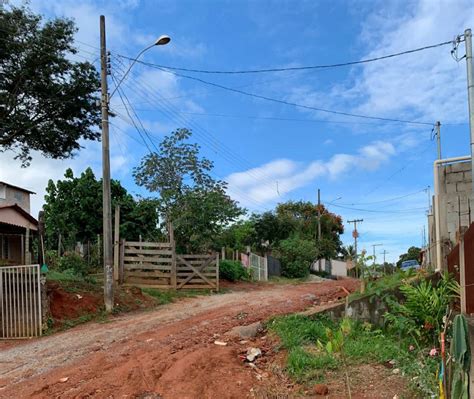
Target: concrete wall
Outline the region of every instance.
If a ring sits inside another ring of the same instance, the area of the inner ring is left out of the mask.
[[[336,276],[347,277],[347,261],[321,259],[321,269],[319,266],[319,260],[316,260],[311,266],[311,270],[316,272],[319,271],[325,271],[331,275]]]
[[[472,193],[472,184],[471,161],[464,161],[440,166],[439,181],[439,213],[441,241],[442,245],[443,265],[447,266],[446,259],[447,255],[457,242],[457,233],[460,227],[468,227],[473,222],[474,216],[474,197]],[[430,253],[432,264],[436,263],[436,248],[435,221],[438,216],[434,215],[428,218],[430,239]]]
[[[0,206],[5,205],[10,205],[17,204],[29,213],[30,213],[30,194],[22,190],[0,183]]]

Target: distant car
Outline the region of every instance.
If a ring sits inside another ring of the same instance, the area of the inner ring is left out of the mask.
[[[415,269],[415,270],[420,268],[420,266],[417,260],[409,260],[402,262],[401,267],[402,271],[403,270]]]

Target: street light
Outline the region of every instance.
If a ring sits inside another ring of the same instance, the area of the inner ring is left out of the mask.
[[[171,41],[170,36],[161,36],[151,45],[142,50],[134,59],[120,81],[115,88],[109,97],[108,92],[107,75],[108,73],[106,43],[105,17],[101,14],[100,19],[100,43],[101,65],[101,107],[102,119],[101,123],[102,137],[102,164],[103,208],[103,225],[104,289],[104,301],[106,312],[112,312],[114,305],[114,296],[113,281],[114,277],[113,264],[112,216],[111,215],[111,195],[110,160],[109,137],[109,107],[110,99],[117,90],[141,55],[155,45],[165,45]]]
[[[112,92],[109,97],[109,102],[115,92],[117,91],[121,84],[128,75],[131,69],[141,56],[144,53],[148,50],[155,46],[160,46],[168,44],[171,40],[171,38],[167,35],[161,35],[154,43],[145,48],[141,51],[138,54],[133,60],[132,62],[123,76]]]

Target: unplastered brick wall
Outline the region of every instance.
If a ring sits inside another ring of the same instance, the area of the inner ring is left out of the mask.
[[[474,197],[472,193],[472,183],[471,162],[467,161],[441,166],[440,175],[440,211],[441,233],[442,240],[449,239],[453,245],[456,241],[456,235],[460,227],[468,227],[473,220]]]

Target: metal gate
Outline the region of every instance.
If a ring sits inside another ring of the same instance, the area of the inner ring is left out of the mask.
[[[40,269],[39,265],[28,265],[24,266],[18,266],[0,267],[0,306],[1,332],[0,339],[25,338],[40,336],[42,332],[41,293]]]
[[[267,263],[266,258],[256,255],[258,254],[250,253],[249,260],[252,276],[253,279],[259,281],[268,281],[268,274]]]

